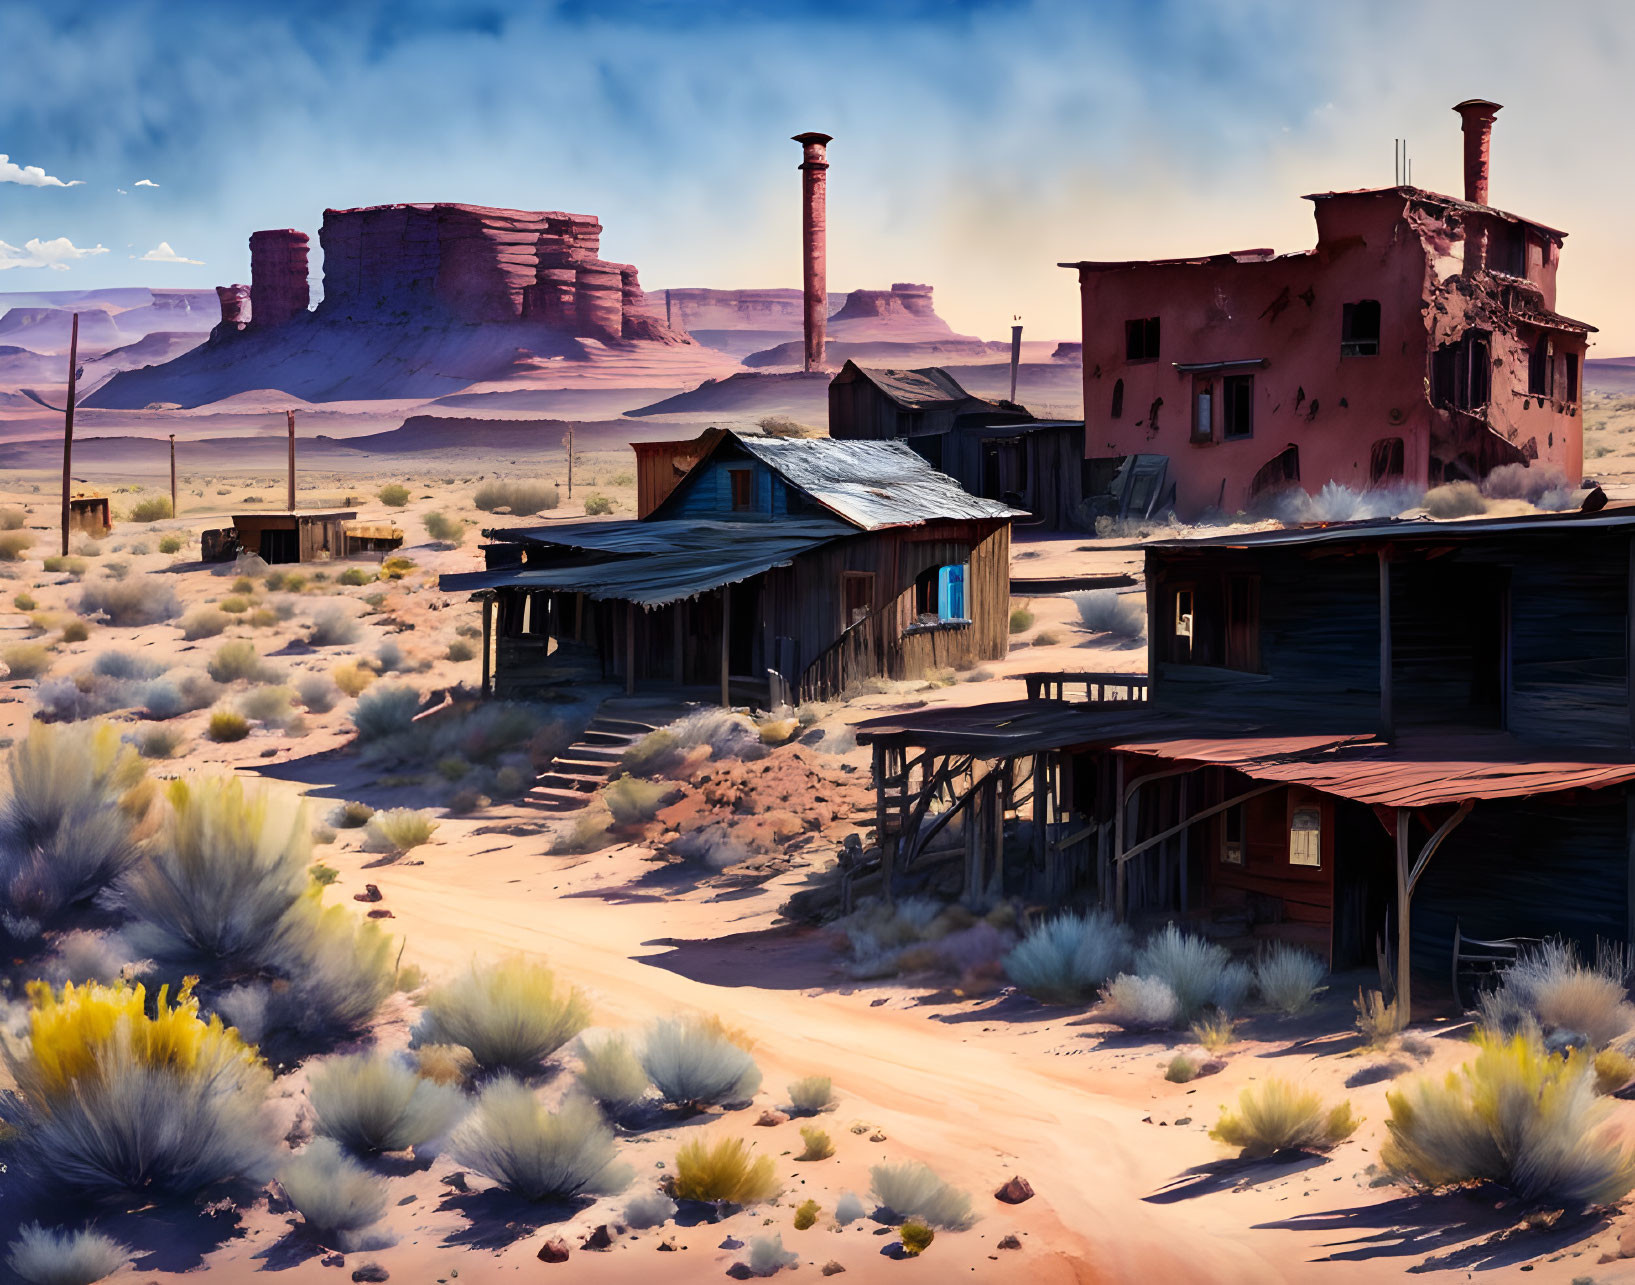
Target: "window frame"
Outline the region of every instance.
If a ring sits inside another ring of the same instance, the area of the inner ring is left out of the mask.
[[[1342,304],[1340,353],[1342,357],[1379,356],[1382,337],[1382,310],[1378,300],[1362,299]],[[1372,333],[1365,331],[1358,333],[1358,321],[1368,319],[1370,308],[1373,322]]]
[[[729,466],[726,470],[729,480],[729,498],[732,513],[752,513],[757,511],[756,499],[755,468],[751,465]],[[746,492],[741,503],[740,487]]]
[[[913,585],[915,626],[924,627],[966,624],[972,623],[969,611],[969,561],[950,563],[935,563],[917,572]]]
[[[1215,428],[1215,404],[1214,382],[1212,378],[1194,376],[1192,395],[1192,410],[1189,440],[1194,444],[1211,444],[1216,441]]]
[[[1252,439],[1254,434],[1254,375],[1247,373],[1225,375],[1222,380],[1221,403],[1221,440],[1226,441],[1240,441]],[[1235,394],[1241,390],[1245,390],[1243,419],[1247,427],[1240,421],[1236,406]]]
[[[1291,803],[1287,827],[1288,841],[1287,857],[1290,867],[1319,870],[1323,869],[1323,808],[1318,804],[1313,802]],[[1308,825],[1296,824],[1304,819],[1309,819],[1312,823]]]
[[[1158,361],[1161,353],[1161,319],[1157,316],[1125,319],[1126,363],[1133,364]]]

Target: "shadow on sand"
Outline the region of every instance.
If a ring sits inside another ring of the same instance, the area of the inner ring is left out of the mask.
[[[1143,1198],[1149,1204],[1170,1204],[1230,1190],[1248,1190],[1268,1181],[1279,1180],[1329,1164],[1327,1157],[1307,1152],[1291,1152],[1259,1160],[1232,1159],[1210,1162],[1188,1169],[1158,1191]]]

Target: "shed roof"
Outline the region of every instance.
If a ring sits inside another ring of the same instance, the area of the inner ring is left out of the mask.
[[[438,582],[443,591],[481,594],[502,586],[580,592],[595,600],[621,600],[653,608],[694,597],[727,584],[734,584],[788,562],[805,551],[852,533],[852,528],[833,520],[815,519],[755,527],[747,539],[744,523],[687,521],[585,523],[484,532],[489,536],[607,556],[558,566],[525,565],[445,575]]]
[[[848,361],[850,366],[898,405],[907,410],[919,410],[931,405],[979,399],[968,392],[944,368],[903,369],[864,367]]]
[[[934,520],[1004,518],[1027,515],[997,501],[968,494],[954,479],[932,468],[927,461],[902,442],[745,437],[736,440],[743,449],[782,476],[790,484],[858,528],[870,531]]]
[[[1474,540],[1499,535],[1552,532],[1615,531],[1635,528],[1635,506],[1624,506],[1593,512],[1550,513],[1512,517],[1440,520],[1427,517],[1374,519],[1302,529],[1274,529],[1224,535],[1148,542],[1145,548],[1182,551],[1193,549],[1279,547],[1311,547],[1349,542],[1364,544],[1417,540],[1438,542]]]

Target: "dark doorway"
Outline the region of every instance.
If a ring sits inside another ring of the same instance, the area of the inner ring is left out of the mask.
[[[742,676],[755,675],[755,646],[759,629],[759,608],[760,586],[758,580],[731,586],[729,607],[730,635],[728,652],[730,673]]]
[[[261,532],[259,552],[263,560],[269,564],[280,563],[294,563],[299,561],[299,532],[294,529],[265,529]]]
[[[1451,724],[1490,728],[1503,727],[1508,578],[1503,568],[1444,560],[1422,564],[1399,562],[1392,567],[1392,666],[1395,715],[1399,724]]]
[[[1395,900],[1394,843],[1370,808],[1350,801],[1335,801],[1335,876],[1331,969],[1336,970],[1376,966],[1388,911]]]

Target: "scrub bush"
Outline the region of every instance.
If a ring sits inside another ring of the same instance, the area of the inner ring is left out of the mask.
[[[1502,1185],[1526,1200],[1578,1206],[1609,1205],[1635,1189],[1635,1158],[1607,1127],[1612,1109],[1606,1099],[1596,1096],[1591,1058],[1549,1053],[1535,1033],[1505,1037],[1478,1029],[1476,1058],[1438,1083],[1429,1077],[1387,1095],[1389,1135],[1380,1156],[1389,1173],[1416,1190],[1435,1190],[1484,1182]]]
[[[557,507],[560,493],[556,487],[545,484],[516,481],[493,481],[484,483],[474,493],[472,503],[479,511],[492,512],[504,509],[514,516],[526,516]]]
[[[374,809],[368,805],[357,801],[345,801],[330,813],[331,820],[336,827],[343,829],[353,829],[365,826],[374,814]]]
[[[1240,1095],[1237,1115],[1224,1108],[1210,1137],[1240,1150],[1245,1157],[1261,1158],[1289,1150],[1321,1151],[1330,1149],[1355,1131],[1357,1122],[1352,1116],[1348,1101],[1329,1109],[1315,1092],[1301,1091],[1287,1080],[1272,1077],[1257,1087],[1247,1088]]]
[[[336,578],[336,583],[344,586],[355,587],[373,583],[378,576],[361,567],[353,566],[345,569]]]
[[[433,988],[426,996],[425,1009],[416,1031],[416,1043],[455,1043],[469,1049],[480,1068],[529,1074],[589,1024],[591,1015],[588,998],[574,986],[559,984],[556,975],[545,963],[516,956],[486,965],[474,965],[455,980]]]
[[[644,780],[625,774],[608,783],[602,790],[602,798],[617,824],[624,826],[636,826],[652,820],[658,810],[673,792],[672,788],[662,784]]]
[[[1081,590],[1066,594],[1078,611],[1083,628],[1092,633],[1107,633],[1117,638],[1134,639],[1142,636],[1146,630],[1145,609],[1135,595],[1124,596],[1113,590]]]
[[[793,1268],[799,1265],[799,1254],[784,1249],[779,1233],[754,1238],[750,1241],[747,1265],[750,1274],[756,1277],[769,1277],[786,1268]]]
[[[353,661],[335,667],[331,672],[331,678],[342,692],[351,697],[357,697],[375,681],[376,674],[370,669]]]
[[[49,671],[52,661],[51,654],[45,646],[37,643],[18,643],[0,649],[0,662],[4,663],[10,679],[26,681],[39,678]]]
[[[141,756],[124,742],[113,723],[99,722],[61,727],[34,722],[12,752],[7,767],[9,790],[0,809],[0,910],[47,923],[70,907],[87,901],[106,888],[137,861],[153,794]]]
[[[1229,1015],[1215,1014],[1195,1020],[1190,1026],[1190,1033],[1195,1041],[1212,1055],[1217,1055],[1236,1041],[1236,1023]]]
[[[1079,1004],[1094,996],[1099,988],[1128,964],[1131,952],[1131,932],[1105,911],[1095,910],[1080,914],[1064,913],[1037,924],[1003,960],[1007,977],[1034,998],[1046,1003]]]
[[[220,601],[218,605],[220,610],[230,615],[239,616],[247,612],[250,608],[250,602],[245,596],[231,595]]]
[[[292,699],[294,694],[290,688],[279,686],[264,686],[252,689],[241,697],[238,704],[238,710],[245,718],[273,727],[283,727],[293,719]]]
[[[461,663],[471,660],[477,654],[471,644],[462,639],[455,639],[450,642],[446,650],[446,657],[450,662]]]
[[[32,533],[24,530],[8,529],[0,533],[0,562],[13,562],[20,561],[26,551],[36,542]]]
[[[325,713],[332,709],[338,697],[338,689],[330,678],[321,674],[307,674],[296,680],[295,687],[296,695],[303,708],[313,714]]]
[[[831,1157],[835,1150],[833,1143],[827,1131],[813,1126],[803,1126],[800,1131],[804,1144],[804,1149],[797,1158],[802,1161],[818,1161]]]
[[[0,509],[0,531],[13,531],[23,528],[27,519],[27,515],[25,511],[12,505]]]
[[[162,726],[154,726],[140,729],[133,738],[133,744],[142,758],[163,760],[175,757],[185,742],[183,734],[176,729]]]
[[[220,635],[232,622],[228,614],[215,608],[203,607],[188,613],[180,622],[184,640],[193,641]]]
[[[451,546],[457,546],[463,541],[466,528],[464,523],[458,519],[451,518],[439,511],[433,511],[424,515],[423,523],[428,534],[434,540]]]
[[[1026,608],[1018,607],[1011,610],[1009,618],[1009,633],[1014,634],[1023,633],[1032,628],[1035,621],[1034,613]]]
[[[42,569],[49,574],[67,574],[75,578],[82,577],[89,568],[89,564],[85,558],[76,556],[52,555],[43,559]]]
[[[451,1137],[449,1151],[456,1161],[497,1182],[508,1191],[531,1200],[557,1200],[587,1195],[612,1195],[628,1187],[634,1170],[617,1159],[613,1132],[590,1102],[569,1098],[555,1113],[547,1112],[528,1087],[504,1075],[484,1088],[472,1113]]]
[[[122,627],[149,625],[172,619],[181,614],[181,607],[170,579],[157,576],[145,575],[119,580],[106,579],[87,582],[82,588],[76,610],[83,614],[101,613],[106,616],[110,624]]]
[[[830,1108],[835,1102],[831,1076],[808,1076],[788,1085],[789,1100],[795,1114],[816,1114]]]
[[[774,1198],[780,1191],[773,1158],[768,1155],[753,1157],[750,1144],[739,1138],[720,1138],[709,1144],[702,1138],[693,1138],[678,1149],[674,1163],[675,1178],[674,1193],[677,1199],[729,1205],[750,1205]]]
[[[56,1231],[46,1229],[36,1222],[20,1227],[18,1239],[11,1244],[8,1264],[17,1277],[31,1285],[92,1285],[117,1271],[130,1260],[128,1247],[94,1230]]]
[[[309,1097],[317,1117],[317,1131],[362,1154],[406,1150],[446,1136],[465,1114],[466,1102],[458,1088],[423,1078],[402,1060],[379,1055],[359,1054],[326,1060],[310,1074]]]
[[[587,1034],[581,1036],[578,1051],[581,1065],[577,1077],[577,1086],[616,1120],[630,1116],[643,1102],[649,1086],[647,1075],[623,1036],[615,1033],[600,1033],[597,1039]]]
[[[1434,487],[1425,495],[1424,506],[1430,517],[1441,519],[1459,518],[1479,515],[1487,511],[1487,502],[1476,485],[1470,482],[1459,481]]]
[[[127,652],[114,651],[104,653],[97,657],[92,667],[94,673],[114,679],[129,680],[150,680],[163,674],[168,667],[166,663],[143,655]]]
[[[1294,1016],[1309,1009],[1327,971],[1321,961],[1310,952],[1282,943],[1277,943],[1262,953],[1255,965],[1255,985],[1262,1001],[1267,1007],[1285,1016]]]
[[[407,504],[410,494],[407,488],[397,483],[389,483],[379,488],[378,497],[382,503],[390,507],[402,507]]]
[[[630,1227],[637,1230],[643,1230],[663,1225],[677,1214],[678,1207],[675,1201],[661,1193],[650,1193],[632,1197],[625,1207],[623,1221]]]
[[[837,1223],[844,1226],[865,1217],[868,1212],[862,1200],[855,1193],[849,1192],[840,1197],[835,1206],[835,1215]]]
[[[277,1178],[291,1205],[300,1213],[309,1230],[322,1243],[353,1248],[355,1234],[379,1221],[386,1211],[388,1195],[386,1180],[355,1163],[332,1138],[318,1138],[284,1163]]]
[[[951,1230],[963,1230],[974,1221],[969,1195],[951,1186],[921,1162],[908,1161],[897,1164],[884,1163],[873,1166],[870,1171],[871,1195],[887,1214],[887,1221],[897,1223],[918,1219],[931,1226]]]
[[[68,1188],[90,1196],[134,1195],[183,1196],[234,1178],[263,1182],[270,1172],[278,1127],[265,1108],[272,1077],[249,1046],[216,1018],[204,1021],[186,983],[171,1004],[162,987],[150,1016],[143,986],[67,985],[59,992],[39,982],[30,984],[29,1042],[24,1052],[5,1054],[17,1087],[0,1109],[19,1132],[20,1162],[39,1184]]]
[[[750,1052],[732,1040],[717,1020],[694,1018],[656,1020],[647,1030],[640,1058],[642,1067],[664,1101],[672,1105],[691,1108],[748,1100],[759,1086],[762,1076]]]
[[[1602,1049],[1635,1026],[1635,1007],[1628,1002],[1623,977],[1582,962],[1574,944],[1551,940],[1524,952],[1500,977],[1498,986],[1480,997],[1478,1007],[1482,1024],[1495,1032],[1508,1033],[1533,1024],[1546,1036],[1567,1042],[1585,1041],[1594,1049]]]
[[[381,684],[359,697],[350,715],[360,742],[373,742],[408,731],[419,708],[420,695],[414,688],[400,684]]]
[[[136,502],[129,510],[127,516],[129,521],[137,523],[149,523],[170,518],[174,516],[170,499],[166,496],[161,495],[147,498]]]
[[[1229,962],[1229,953],[1221,946],[1182,933],[1173,923],[1148,939],[1135,956],[1134,969],[1141,977],[1161,979],[1174,994],[1179,1008],[1179,1016],[1188,1020],[1216,998],[1217,989]]]
[[[356,642],[361,633],[361,628],[357,620],[338,605],[329,605],[315,614],[307,639],[308,644],[315,647],[324,647],[350,644]]]
[[[1131,1030],[1163,1029],[1172,1026],[1181,1015],[1180,1006],[1172,989],[1160,978],[1120,974],[1100,992],[1101,1002],[1095,1015],[1100,1019]]]
[[[438,825],[427,812],[408,808],[393,808],[375,812],[367,822],[365,846],[371,851],[400,854],[429,842]]]
[[[1188,1083],[1196,1077],[1198,1070],[1198,1064],[1184,1054],[1176,1054],[1167,1065],[1165,1075],[1166,1081],[1173,1083]]]
[[[243,716],[233,711],[224,709],[215,711],[211,714],[207,727],[207,734],[211,740],[222,743],[236,742],[245,738],[250,731],[248,722]]]
[[[584,510],[587,516],[598,516],[611,514],[613,507],[613,503],[611,499],[602,494],[594,492],[587,496],[584,502]]]
[[[1401,1033],[1405,1025],[1399,1003],[1394,999],[1387,1002],[1379,990],[1365,991],[1360,987],[1354,1005],[1357,1014],[1355,1024],[1366,1045],[1372,1048],[1384,1048]]]
[[[222,643],[205,666],[210,677],[218,683],[229,683],[239,680],[258,682],[276,682],[283,676],[276,668],[266,664],[257,652],[253,643],[248,640],[239,639]]]
[[[794,1214],[793,1225],[796,1230],[806,1230],[815,1225],[821,1212],[821,1205],[814,1199],[808,1199],[799,1205]]]
[[[144,717],[155,720],[167,720],[211,705],[221,693],[220,685],[203,673],[188,671],[172,676],[167,676],[148,682],[140,691],[139,700]]]
[[[184,540],[182,536],[175,534],[168,534],[161,537],[158,542],[158,550],[161,554],[172,555],[180,551],[184,545]]]

